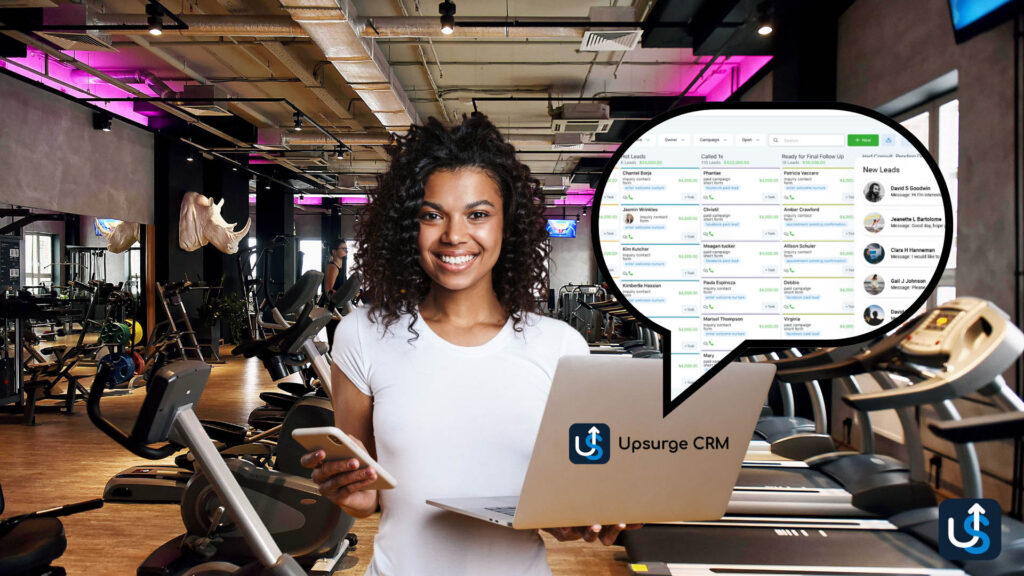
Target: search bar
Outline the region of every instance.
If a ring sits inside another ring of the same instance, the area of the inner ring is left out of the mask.
[[[770,146],[807,146],[811,147],[822,146],[830,146],[841,147],[846,145],[845,136],[841,134],[771,134],[768,141]]]

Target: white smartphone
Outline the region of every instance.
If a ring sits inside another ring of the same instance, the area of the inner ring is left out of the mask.
[[[339,428],[330,427],[316,427],[295,429],[292,433],[293,438],[305,448],[311,451],[324,450],[327,461],[343,460],[355,458],[363,465],[376,470],[378,480],[366,488],[380,490],[393,488],[398,484],[393,476],[386,471],[360,446]]]

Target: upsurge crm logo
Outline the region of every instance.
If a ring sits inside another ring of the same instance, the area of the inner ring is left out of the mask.
[[[569,460],[575,464],[603,464],[608,462],[610,454],[610,431],[608,425],[599,423],[579,423],[569,426]]]
[[[998,503],[991,499],[950,499],[942,502],[939,507],[939,552],[945,558],[958,561],[971,560],[990,560],[999,556],[1001,549],[1001,510]]]

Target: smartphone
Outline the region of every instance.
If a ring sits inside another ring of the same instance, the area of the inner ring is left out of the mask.
[[[377,474],[377,481],[366,488],[380,490],[393,488],[398,484],[393,476],[386,471],[360,446],[341,430],[335,427],[312,427],[293,430],[292,437],[301,445],[310,451],[323,450],[326,454],[326,461],[345,460],[354,458],[360,461],[361,467],[365,466],[374,469]]]

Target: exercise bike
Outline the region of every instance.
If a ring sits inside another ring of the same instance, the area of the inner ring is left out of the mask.
[[[148,459],[162,459],[187,446],[193,455],[197,472],[190,481],[182,514],[188,532],[168,542],[151,554],[138,569],[138,574],[146,576],[257,574],[291,575],[318,574],[331,574],[355,538],[346,536],[354,521],[327,499],[320,495],[316,485],[308,479],[272,470],[263,469],[238,459],[226,461],[216,449],[192,408],[200,399],[210,372],[210,366],[199,361],[182,360],[158,368],[147,388],[147,394],[131,434],[122,431],[102,415],[102,385],[99,376],[90,391],[87,407],[90,418],[98,428],[131,452]]]

